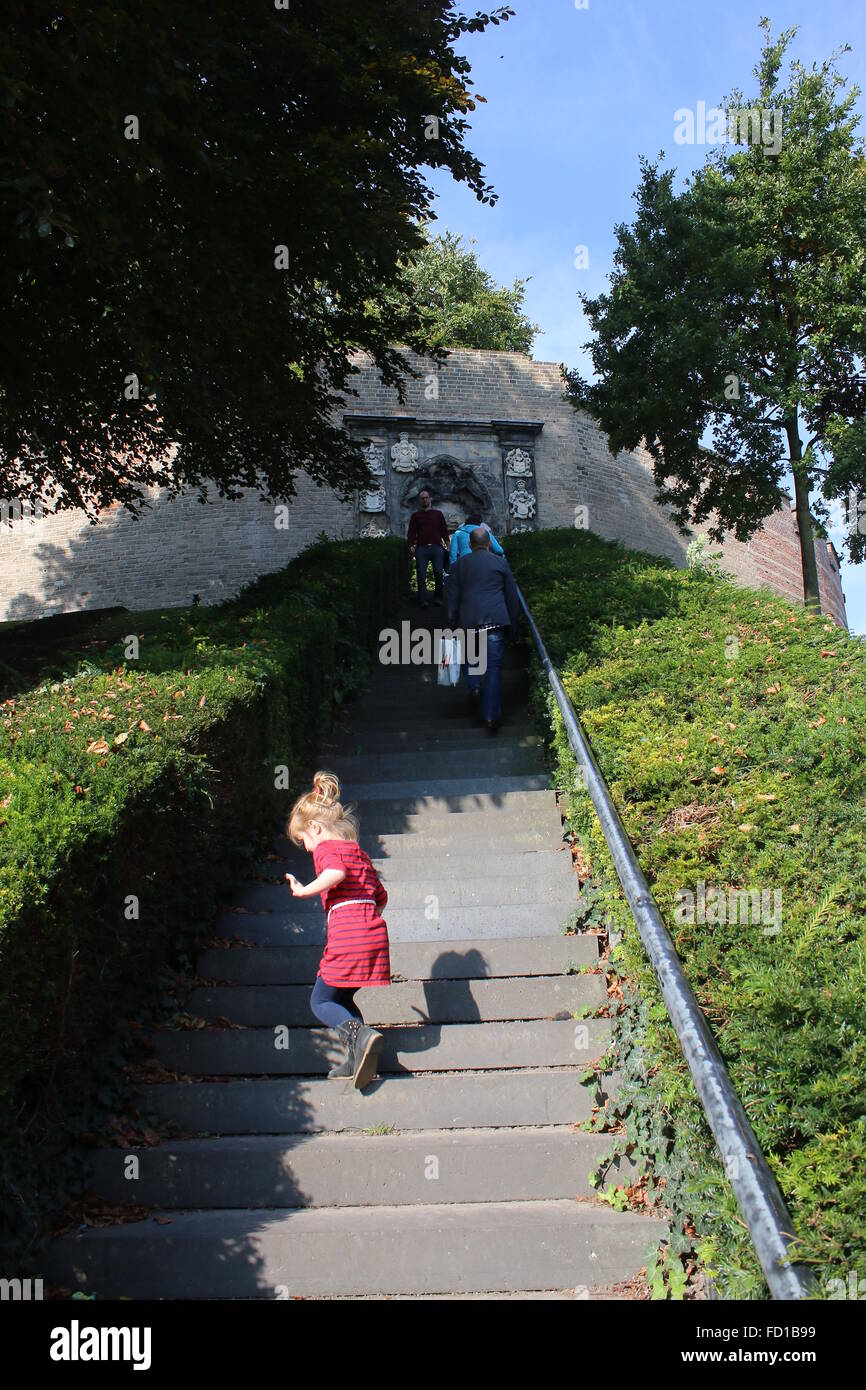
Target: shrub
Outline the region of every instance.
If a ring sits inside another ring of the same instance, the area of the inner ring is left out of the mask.
[[[161,972],[189,948],[259,837],[273,828],[331,724],[335,705],[356,684],[376,649],[379,627],[392,616],[404,585],[404,547],[398,540],[321,543],[222,607],[113,615],[88,633],[86,662],[0,706],[3,736],[0,758],[0,1107],[7,1234],[18,1257],[38,1236],[41,1217],[65,1204],[79,1172],[75,1136],[113,1096],[104,1076],[122,1062],[119,1027],[156,997]],[[139,638],[139,658],[122,660],[128,635]],[[277,790],[277,766],[288,768],[290,790]]]
[[[863,1073],[866,1060],[864,992],[866,881],[862,831],[866,791],[866,644],[822,618],[764,592],[743,589],[613,546],[585,532],[545,532],[512,540],[508,556],[593,749],[699,1002],[710,1022],[733,1080],[794,1217],[800,1258],[812,1266],[823,1292],[853,1269],[866,1276]],[[611,1119],[622,1118],[625,1133],[615,1146],[641,1155],[675,1217],[674,1255],[695,1250],[726,1296],[763,1297],[767,1290],[591,806],[578,781],[561,720],[543,682],[536,697],[552,735],[560,785],[570,790],[571,823],[588,850],[609,920],[625,932],[613,966],[625,979],[627,1005],[617,1020],[617,1063],[624,1079]],[[757,888],[781,895],[781,924],[714,908],[706,921],[688,920],[686,890],[696,895],[700,881],[718,890]]]

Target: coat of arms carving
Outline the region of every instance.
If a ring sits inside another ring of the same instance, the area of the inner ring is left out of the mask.
[[[362,452],[363,456],[371,474],[375,476],[384,476],[386,469],[385,449],[373,443],[369,443]]]
[[[398,472],[411,472],[415,470],[418,464],[418,450],[416,446],[409,442],[408,432],[401,432],[398,442],[391,447],[392,468]]]
[[[525,484],[521,482],[509,493],[509,505],[512,516],[519,520],[523,520],[534,517],[536,513],[536,496],[526,488]]]
[[[532,473],[532,461],[530,455],[520,448],[513,448],[506,456],[506,475],[531,479]]]
[[[364,512],[373,513],[385,512],[386,508],[386,497],[384,487],[379,487],[362,493],[360,499],[360,510]]]

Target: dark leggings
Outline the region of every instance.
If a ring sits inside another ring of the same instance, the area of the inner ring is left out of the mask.
[[[363,1022],[362,1014],[354,1002],[355,988],[330,986],[318,975],[311,995],[310,1004],[312,1011],[316,1018],[328,1027],[335,1028],[352,1017]]]

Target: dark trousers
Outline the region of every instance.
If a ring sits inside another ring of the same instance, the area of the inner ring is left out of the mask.
[[[468,662],[464,663],[469,691],[479,687],[483,682],[481,700],[481,710],[484,720],[495,720],[500,718],[502,707],[502,667],[505,649],[506,628],[493,628],[476,634],[479,658],[484,656],[484,641],[486,637],[486,671],[484,675],[478,674]]]
[[[328,1027],[334,1028],[352,1018],[363,1021],[361,1012],[354,1002],[355,988],[330,986],[318,975],[311,995],[310,1004],[312,1012],[317,1019]]]
[[[443,580],[444,552],[440,543],[435,544],[417,545],[415,555],[417,582],[419,598],[422,603],[426,602],[428,596],[427,583],[427,572],[428,564],[432,564],[434,573],[435,593],[437,597],[441,597]]]

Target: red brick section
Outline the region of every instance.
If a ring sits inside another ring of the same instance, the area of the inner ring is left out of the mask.
[[[799,538],[796,517],[792,509],[786,508],[770,517],[749,543],[748,548],[761,582],[783,596],[799,602],[803,602],[803,586]],[[833,543],[815,535],[815,543],[822,611],[842,627],[847,627],[845,604],[838,559]]]

